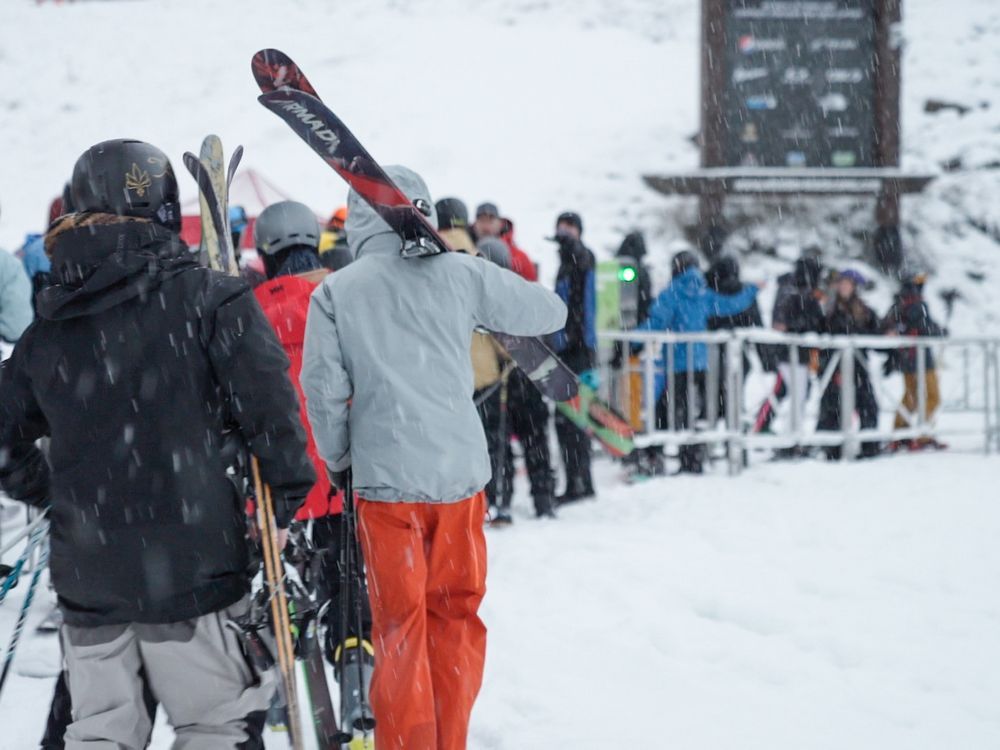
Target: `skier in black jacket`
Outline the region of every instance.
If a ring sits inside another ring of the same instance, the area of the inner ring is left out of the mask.
[[[880,324],[880,330],[889,335],[936,337],[948,336],[947,330],[932,319],[929,309],[923,297],[923,290],[927,274],[919,273],[905,279],[890,309]],[[897,369],[903,373],[905,388],[904,395],[894,421],[894,429],[899,430],[914,426],[919,422],[919,372],[917,348],[895,349],[886,363],[886,375]],[[924,377],[926,422],[932,422],[940,403],[940,391],[935,361],[932,351],[928,348],[925,352],[925,372]],[[915,440],[890,442],[889,449],[894,452],[906,445],[911,450],[946,447],[931,435],[923,435]]]
[[[740,293],[745,286],[740,277],[740,263],[735,257],[725,256],[712,264],[705,276],[707,287],[721,294],[732,295]],[[750,306],[742,312],[729,316],[713,316],[708,319],[707,326],[708,331],[731,330],[742,328],[762,327],[763,323],[758,303],[755,299]],[[764,369],[770,371],[776,366],[773,350],[761,343],[756,347]],[[726,412],[726,393],[724,379],[720,377],[718,415],[724,419]],[[745,381],[750,371],[751,363],[745,351],[743,357],[743,376]],[[726,347],[720,347],[720,373],[726,372]]]
[[[599,386],[596,364],[596,304],[595,259],[593,253],[581,242],[582,220],[578,214],[566,211],[557,218],[555,239],[559,245],[560,264],[556,280],[556,292],[568,306],[568,316],[565,328],[553,335],[553,347],[560,357],[580,378],[583,383],[595,389]],[[595,495],[591,474],[591,448],[589,438],[566,417],[557,411],[555,417],[555,425],[566,475],[566,489],[557,500],[563,504]]]
[[[835,295],[826,314],[826,332],[835,335],[871,336],[880,334],[878,315],[860,298],[858,291],[865,283],[864,277],[856,270],[848,269],[838,274]],[[857,350],[854,365],[855,402],[861,429],[874,429],[878,427],[879,408],[867,366],[867,358],[865,350]],[[842,421],[841,408],[841,397],[843,385],[842,369],[833,374],[821,399],[817,431],[831,431],[839,429]],[[861,457],[866,458],[879,455],[879,442],[868,441],[861,445]],[[840,446],[826,447],[826,456],[831,459],[839,459],[842,452]],[[821,353],[821,371],[825,371],[834,352],[828,350]]]
[[[285,529],[316,478],[306,455],[295,394],[287,378],[288,360],[245,282],[198,266],[177,234],[180,217],[176,180],[165,154],[140,141],[107,141],[87,150],[74,167],[72,190],[76,211],[57,220],[45,238],[55,282],[38,296],[38,318],[17,344],[0,384],[0,485],[12,497],[50,510],[51,575],[66,622],[62,634],[74,719],[66,734],[67,748],[103,743],[143,748],[152,729],[143,700],[143,675],[183,741],[236,749],[258,732],[246,718],[268,707],[274,676],[253,674],[225,621],[245,613],[251,577],[242,494],[227,473],[226,434],[238,435],[260,462],[262,478],[272,487],[278,526]],[[50,436],[48,461],[34,444],[42,436]]]
[[[776,303],[772,323],[773,329],[793,334],[820,333],[825,331],[826,323],[821,301],[823,293],[819,290],[822,267],[814,258],[806,257],[796,261],[793,276],[794,286]],[[792,346],[778,346],[777,353],[779,378],[783,382],[792,401],[792,427],[800,428],[804,425],[805,406],[808,395],[810,371],[814,368],[813,359],[813,349],[801,346],[797,347],[797,357],[792,361]],[[794,456],[805,452],[801,447],[778,450],[778,456]]]

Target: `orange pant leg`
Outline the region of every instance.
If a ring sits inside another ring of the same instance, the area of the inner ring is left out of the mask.
[[[358,504],[359,532],[366,564],[372,613],[372,638],[375,651],[375,663],[371,689],[371,703],[377,725],[376,731],[379,750],[437,750],[434,697],[430,663],[427,650],[427,582],[425,504],[371,502],[361,499]]]
[[[465,750],[470,716],[482,683],[486,646],[486,628],[477,613],[485,593],[487,562],[483,520],[486,509],[485,493],[481,492],[459,503],[429,506],[436,519],[430,526],[432,530],[428,547],[427,614],[428,651],[437,717],[437,750]]]

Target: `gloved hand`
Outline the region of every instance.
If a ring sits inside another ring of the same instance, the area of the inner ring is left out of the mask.
[[[337,471],[332,470],[327,466],[327,476],[331,485],[332,492],[335,492],[345,488],[347,483],[350,471],[349,465],[346,469]]]
[[[598,370],[591,368],[579,374],[579,381],[589,388],[596,391],[600,386],[600,374]]]

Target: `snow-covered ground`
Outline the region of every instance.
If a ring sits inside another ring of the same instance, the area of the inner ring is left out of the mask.
[[[600,501],[565,510],[553,524],[520,518],[513,529],[490,535],[492,571],[485,613],[491,635],[486,684],[473,721],[472,748],[752,748],[1000,748],[1000,547],[1000,510],[993,485],[1000,463],[962,444],[954,453],[899,457],[855,465],[755,463],[741,478],[668,479],[622,489],[611,465],[599,467]],[[489,198],[517,221],[520,241],[552,278],[555,248],[544,240],[558,211],[573,207],[584,215],[586,238],[599,255],[609,255],[629,228],[647,231],[656,281],[666,281],[665,263],[694,207],[690,201],[657,196],[642,184],[640,174],[690,169],[698,163],[690,137],[698,128],[698,0],[294,0],[81,2],[59,5],[7,0],[0,3],[0,246],[14,250],[28,231],[38,231],[77,156],[93,142],[127,135],[155,142],[173,158],[188,197],[195,189],[179,162],[210,130],[248,149],[244,162],[323,214],[344,201],[344,185],[257,102],[248,59],[261,46],[281,47],[301,63],[319,90],[382,161],[406,163],[423,173],[436,197],[454,193],[473,205]],[[917,260],[935,273],[929,288],[932,312],[944,319],[937,291],[954,286],[962,292],[951,327],[958,333],[996,334],[1000,317],[1000,228],[995,209],[1000,187],[1000,5],[995,0],[908,0],[904,5],[903,166],[942,174],[923,196],[906,198],[904,234]],[[849,233],[871,220],[870,206],[833,203],[773,212],[735,210],[735,249],[755,241],[776,255],[746,258],[749,277],[774,278],[807,243],[819,242],[832,264],[855,263],[860,249]],[[15,675],[0,699],[0,750],[31,748],[40,734],[52,682]],[[56,659],[55,641],[34,639],[21,645],[20,665]],[[23,586],[0,609],[0,644],[6,643]],[[968,113],[923,111],[932,96],[972,107]],[[879,277],[871,299],[883,311],[893,287]],[[167,748],[169,735],[159,733],[153,747]]]
[[[758,465],[741,477],[672,478],[614,490],[614,467],[599,464],[600,499],[563,510],[555,522],[528,519],[528,499],[519,495],[514,527],[489,533],[490,573],[484,616],[490,631],[486,681],[473,717],[471,750],[640,748],[644,750],[820,749],[992,750],[1000,745],[1000,587],[1000,510],[994,484],[1000,461],[971,452],[898,457],[843,467],[819,461]],[[14,675],[0,703],[0,750],[31,748],[41,732],[52,682]],[[55,638],[26,641],[21,659],[36,661],[55,657]],[[11,605],[0,606],[0,633],[7,634],[15,616]],[[169,748],[169,732],[158,733],[153,748]],[[283,738],[274,737],[268,747],[283,748]]]

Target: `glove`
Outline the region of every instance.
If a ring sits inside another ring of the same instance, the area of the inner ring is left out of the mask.
[[[600,375],[598,370],[594,369],[589,369],[579,374],[579,381],[589,388],[596,391],[600,386]]]
[[[331,490],[334,492],[345,488],[349,478],[350,470],[349,465],[346,469],[335,471],[327,467],[327,476],[331,485]]]

